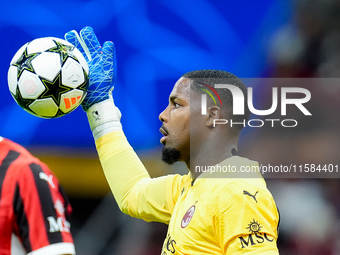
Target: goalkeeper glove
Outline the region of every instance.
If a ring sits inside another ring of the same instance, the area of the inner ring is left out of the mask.
[[[74,29],[65,34],[65,39],[79,49],[85,58],[89,66],[89,85],[86,96],[81,105],[83,109],[87,114],[92,131],[95,138],[95,140],[106,133],[117,130],[121,130],[120,118],[121,116],[119,109],[114,104],[112,98],[112,92],[116,78],[116,57],[114,44],[109,41],[104,42],[103,47],[100,44],[92,28],[90,27],[85,27],[80,32],[80,36]],[[115,114],[111,114],[113,110]]]
[[[82,104],[84,111],[86,111],[94,104],[108,99],[110,94],[114,87],[116,68],[116,61],[115,48],[113,42],[105,42],[102,48],[92,28],[90,27],[85,27],[80,31],[80,35],[75,31],[73,30],[65,34],[65,39],[79,49],[87,61],[89,66],[89,85],[86,96]]]

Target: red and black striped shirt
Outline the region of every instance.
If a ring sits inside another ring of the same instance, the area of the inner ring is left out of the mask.
[[[0,137],[0,255],[11,255],[12,234],[17,236],[27,253],[31,255],[38,254],[69,254],[74,254],[74,246],[68,219],[72,209],[66,195],[55,176],[46,165],[33,156],[23,147],[7,139]]]

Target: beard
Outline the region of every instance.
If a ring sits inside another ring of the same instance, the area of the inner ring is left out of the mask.
[[[171,165],[176,162],[179,161],[180,157],[180,151],[174,148],[169,148],[163,147],[162,152],[162,161],[170,165]]]

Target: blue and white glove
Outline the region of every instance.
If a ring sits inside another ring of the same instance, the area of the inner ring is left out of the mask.
[[[81,105],[83,109],[87,114],[91,129],[93,132],[94,138],[97,139],[106,133],[122,129],[120,122],[121,115],[119,109],[114,105],[112,97],[112,92],[116,78],[116,57],[114,44],[109,41],[104,42],[103,47],[100,44],[92,28],[90,27],[85,27],[80,32],[80,34],[73,30],[65,34],[65,39],[79,49],[85,58],[89,66],[89,85],[86,96]]]

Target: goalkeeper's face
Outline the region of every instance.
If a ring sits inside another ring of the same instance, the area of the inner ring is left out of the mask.
[[[159,118],[162,122],[162,126],[159,131],[164,135],[159,141],[164,145],[163,152],[163,160],[167,163],[171,164],[177,161],[188,161],[190,158],[190,85],[191,81],[186,78],[180,78],[176,83],[169,97],[169,103],[167,107],[159,116]]]

